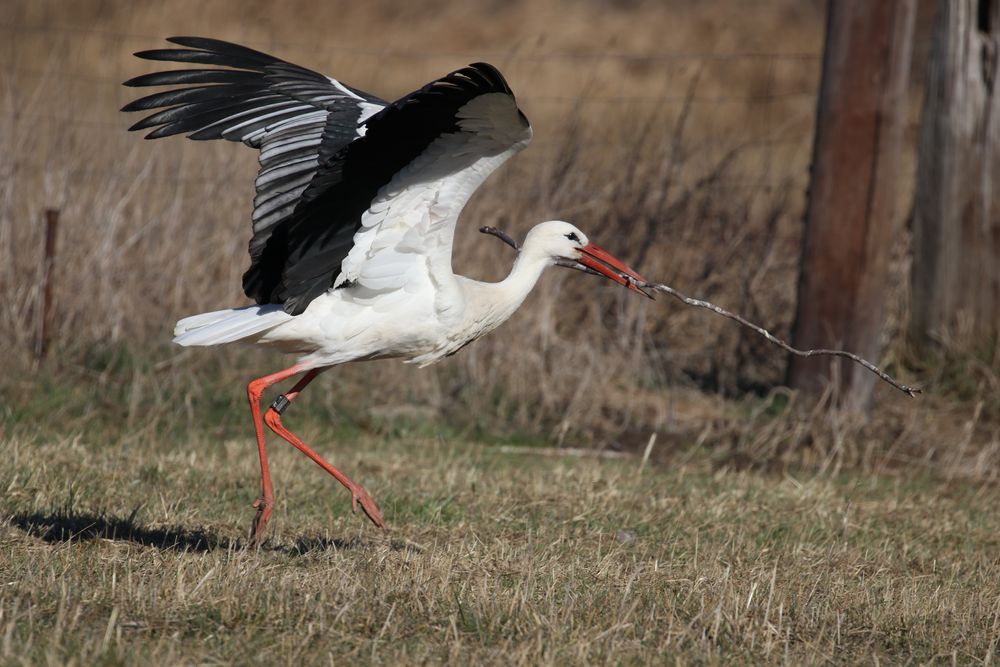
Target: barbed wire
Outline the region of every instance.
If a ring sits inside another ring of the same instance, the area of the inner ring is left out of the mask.
[[[761,60],[817,62],[822,58],[820,53],[770,52],[648,52],[640,53],[618,52],[599,52],[595,53],[573,52],[529,53],[517,51],[465,51],[403,50],[387,48],[368,48],[296,43],[267,40],[268,48],[281,48],[303,50],[313,53],[332,53],[378,57],[438,59],[436,58],[488,58],[529,61],[566,60],[572,61],[615,60],[638,61],[706,61]],[[162,42],[167,35],[153,35],[125,32],[90,26],[0,24],[0,32],[15,34],[27,32],[58,32],[104,36],[120,40],[132,40],[146,42]]]
[[[522,102],[589,104],[599,103],[612,104],[677,104],[692,103],[707,104],[762,103],[800,98],[811,100],[816,96],[816,90],[792,90],[782,92],[746,95],[586,95],[579,96],[569,95],[519,94],[518,99]],[[12,76],[22,76],[35,80],[56,79],[100,85],[119,86],[124,82],[117,77],[20,67],[12,63],[0,61],[0,71]],[[123,89],[123,94],[127,93],[127,89]]]
[[[776,103],[814,100],[815,90],[773,91],[771,83],[774,62],[794,61],[811,66],[818,62],[820,54],[748,52],[723,53],[701,52],[674,52],[526,53],[518,51],[498,52],[420,51],[305,44],[266,40],[267,48],[388,58],[495,58],[509,61],[689,61],[708,62],[757,61],[769,71],[768,86],[763,94],[675,94],[607,95],[521,94],[518,99],[527,105],[557,105],[569,108],[589,105],[685,106],[693,104],[716,105],[738,104],[768,106]],[[26,67],[16,61],[16,43],[10,59],[0,60],[0,78],[14,94],[9,98],[17,103],[19,87],[31,92],[52,82],[69,89],[66,83],[116,88],[121,104],[135,92],[121,87],[128,59],[111,59],[107,71],[115,70],[115,75],[90,72],[77,73],[63,69]],[[133,137],[125,131],[136,118],[118,114],[106,119],[80,117],[79,110],[68,103],[65,114],[0,109],[0,119],[7,119],[13,136],[23,136],[25,126],[52,123],[64,127],[79,127],[92,130],[100,145],[107,147],[120,143],[125,151]],[[134,182],[136,171],[102,163],[111,159],[84,160],[83,164],[64,161],[63,156],[52,160],[25,159],[14,154],[4,171],[55,171],[65,178],[97,174],[104,179]],[[105,40],[141,42],[144,48],[154,48],[164,37],[113,30],[96,26],[0,24],[0,35],[22,36],[26,33],[85,35]],[[181,169],[182,160],[173,165],[157,164],[142,178],[145,182],[166,187],[232,187],[252,192],[253,184],[245,175],[232,177],[215,174],[210,178],[161,173]],[[812,136],[804,134],[793,136],[772,136],[741,141],[741,146],[750,149],[806,145]],[[712,187],[723,189],[768,191],[787,187],[787,182],[763,183],[758,180],[741,182],[721,177]],[[619,145],[612,138],[590,135],[586,140],[590,146],[605,147]],[[535,137],[535,145],[559,145],[561,138]],[[696,184],[675,183],[678,187],[689,188]],[[21,86],[24,80],[38,83]]]
[[[139,177],[145,183],[172,187],[187,186],[205,189],[212,189],[223,186],[246,192],[248,197],[252,197],[254,189],[253,176],[247,172],[223,176],[217,171],[205,176],[192,176],[170,175],[161,172],[178,171],[187,167],[178,160],[172,164],[162,161],[149,167],[149,172],[142,172],[144,165],[133,168],[116,167],[103,164],[72,164],[64,161],[54,165],[52,161],[13,159],[0,173],[8,178],[13,174],[26,171],[61,176],[71,179],[76,176],[99,177],[107,182],[113,180],[131,184]],[[775,191],[788,187],[788,183],[784,181],[738,180],[721,177],[708,183],[696,179],[673,183],[674,187],[685,189],[749,190]]]
[[[125,133],[132,124],[142,116],[118,114],[107,120],[101,120],[34,112],[4,111],[0,110],[0,118],[10,118],[15,124],[28,123],[35,125],[40,121],[61,124],[67,126],[79,126],[95,128],[115,132],[121,132],[123,138],[127,136]],[[810,138],[805,135],[799,136],[779,136],[763,137],[741,141],[739,145],[748,147],[763,146],[798,145]],[[563,142],[559,137],[548,138],[535,136],[532,140],[532,145],[543,145]],[[605,145],[618,145],[619,142],[612,139],[599,137],[588,137],[587,141],[592,144]]]

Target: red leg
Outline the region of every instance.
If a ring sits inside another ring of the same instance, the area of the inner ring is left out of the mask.
[[[295,375],[302,371],[297,365],[267,376],[253,380],[247,385],[247,393],[252,415],[259,456],[261,473],[261,496],[254,502],[253,506],[257,511],[250,533],[250,540],[252,544],[258,543],[271,514],[274,500],[267,456],[260,404],[261,396],[266,388],[276,383]]]
[[[359,504],[370,520],[379,528],[387,528],[384,519],[377,505],[365,489],[351,480],[344,474],[324,459],[296,436],[286,429],[282,424],[279,410],[283,411],[298,395],[305,386],[309,384],[323,369],[319,369],[310,372],[287,393],[283,395],[284,401],[280,408],[276,409],[273,404],[264,415],[264,421],[271,430],[305,454],[350,491],[352,495],[352,510],[356,512]]]

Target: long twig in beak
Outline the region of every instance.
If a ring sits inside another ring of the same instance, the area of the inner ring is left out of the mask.
[[[882,380],[911,397],[923,392],[920,388],[913,387],[900,383],[871,362],[855,354],[842,350],[820,349],[799,350],[778,338],[762,327],[747,320],[739,315],[724,309],[710,302],[699,299],[689,297],[667,285],[640,281],[639,286],[661,292],[673,297],[688,305],[706,309],[736,322],[755,331],[769,341],[790,353],[802,357],[821,356],[821,355],[842,357],[854,361],[876,375]]]
[[[571,259],[566,259],[560,258],[555,260],[556,265],[580,271],[589,274],[603,277],[603,274],[581,263]]]
[[[495,236],[517,251],[520,252],[520,245],[510,236],[504,231],[492,226],[484,226],[479,228],[480,233],[482,233]]]
[[[688,305],[706,309],[736,322],[755,331],[769,341],[790,353],[801,357],[822,356],[835,356],[848,359],[859,364],[895,388],[911,397],[923,393],[921,389],[900,383],[871,362],[855,354],[841,350],[821,349],[799,350],[778,338],[762,327],[747,320],[741,316],[705,300],[689,297],[668,285],[637,280],[624,274],[620,274],[630,284],[648,297],[653,298],[641,290],[645,288],[661,292],[675,298]],[[520,250],[519,244],[505,232],[494,227],[484,226],[479,231],[499,238],[516,250]],[[597,275],[601,274],[578,262],[569,259],[556,261],[558,265],[579,270]]]

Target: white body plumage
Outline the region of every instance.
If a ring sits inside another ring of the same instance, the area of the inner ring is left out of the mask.
[[[295,317],[272,305],[252,306],[203,314],[178,321],[175,342],[182,345],[212,345],[240,341],[256,343],[303,355],[299,362],[303,369],[333,365],[355,360],[398,357],[423,366],[438,361],[498,327],[516,311],[537,282],[544,269],[588,243],[586,237],[573,225],[558,220],[538,224],[529,234],[508,277],[497,283],[480,282],[450,272],[450,255],[447,268],[437,272],[429,269],[411,280],[408,291],[376,292],[361,286],[332,289],[313,300],[303,313]],[[431,275],[450,284],[440,286]],[[578,240],[572,242],[567,235],[575,235]]]

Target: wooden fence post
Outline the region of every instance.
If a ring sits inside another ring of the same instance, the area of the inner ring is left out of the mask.
[[[52,291],[52,279],[56,249],[56,240],[58,227],[59,211],[55,209],[47,209],[45,213],[45,234],[41,284],[42,301],[39,310],[35,348],[35,357],[36,363],[41,363],[47,354],[50,338]]]
[[[808,208],[806,218],[793,345],[799,348],[839,347],[875,361],[879,356],[891,243],[899,225],[895,213],[897,176],[902,139],[916,0],[829,0],[826,37]],[[848,409],[865,410],[870,406],[875,377],[860,367],[837,359],[790,357],[788,384],[813,395],[824,391],[833,377],[838,378],[840,403]]]
[[[914,213],[914,256],[911,275],[911,338],[919,345],[950,339],[965,343],[990,341],[998,332],[1000,313],[1000,192],[996,163],[1000,155],[1000,96],[996,92],[1000,30],[1000,0],[941,0],[933,33],[918,148],[919,155]]]

